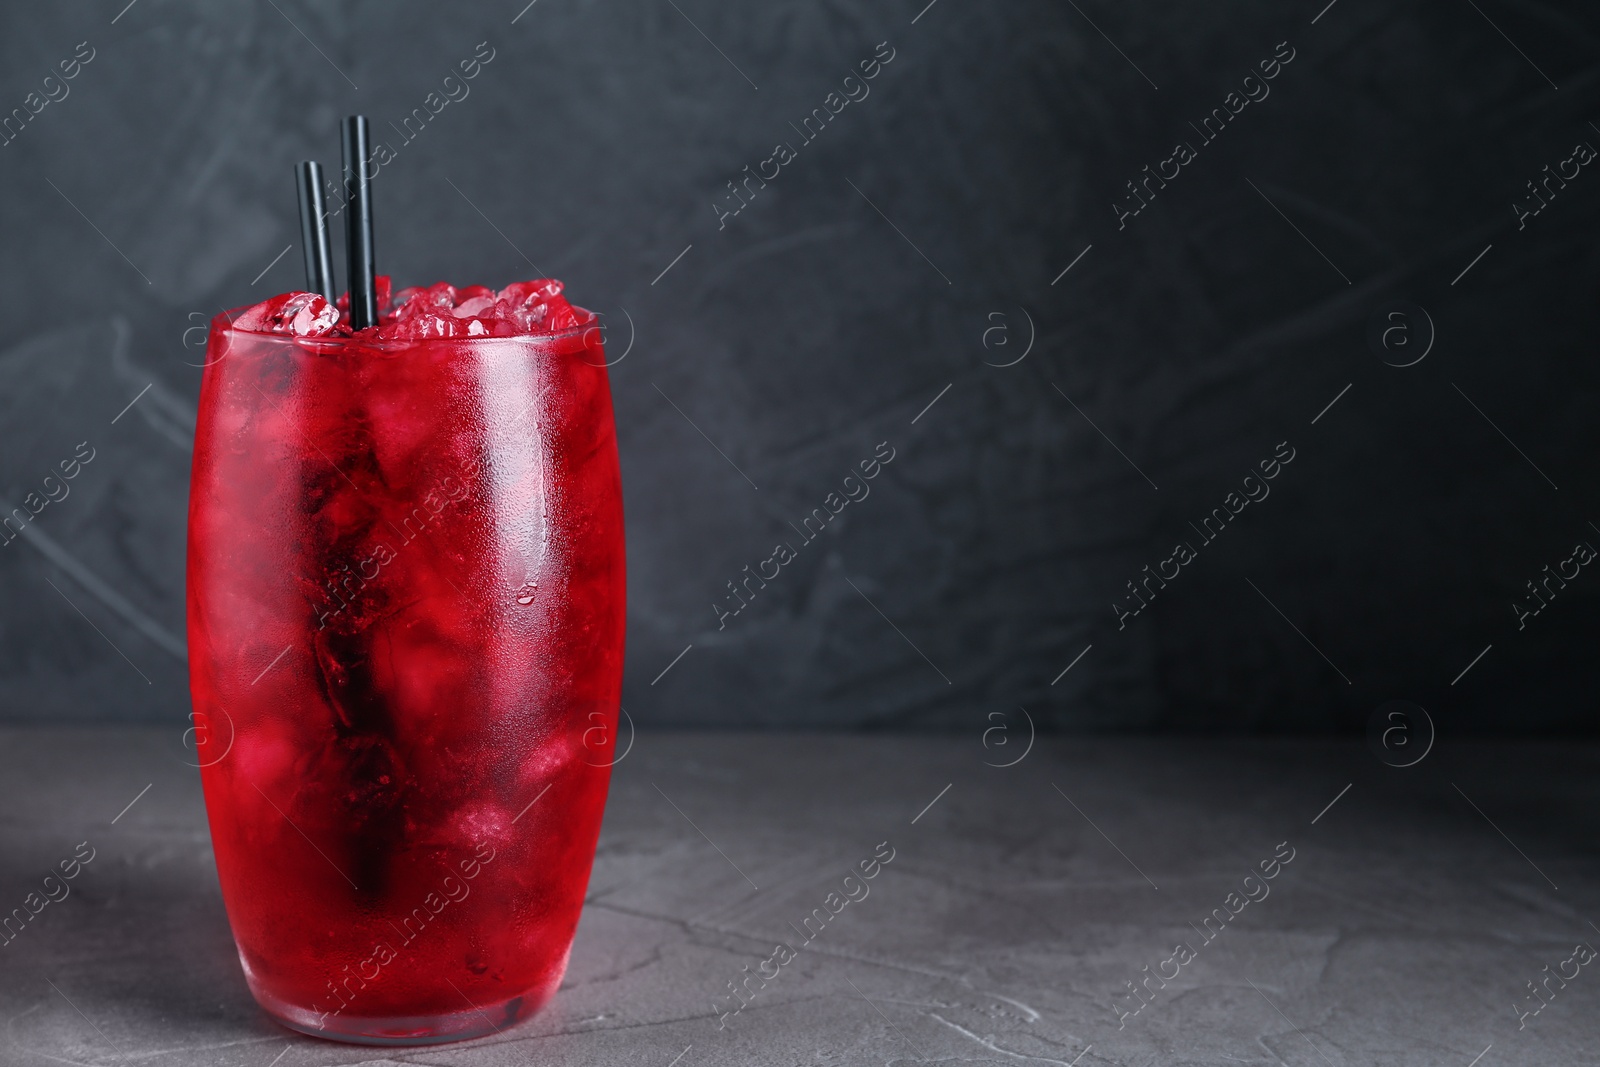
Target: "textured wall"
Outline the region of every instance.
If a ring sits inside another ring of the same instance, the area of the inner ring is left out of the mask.
[[[300,284],[294,209],[291,164],[304,157],[337,164],[337,118],[361,110],[396,150],[376,180],[379,268],[402,282],[487,283],[549,273],[609,319],[629,529],[630,653],[624,704],[638,723],[984,727],[987,714],[1019,708],[1057,728],[1361,729],[1384,699],[1418,700],[1444,729],[1575,727],[1591,720],[1600,583],[1573,555],[1578,541],[1595,543],[1595,306],[1600,180],[1574,145],[1600,145],[1595,60],[1600,12],[1581,4],[1406,2],[972,4],[969,0],[719,6],[706,0],[322,5],[116,1],[0,14],[1,106],[22,108],[0,150],[0,304],[13,327],[0,355],[0,490],[8,507],[53,499],[0,554],[0,717],[185,721],[182,538],[203,320]],[[812,543],[795,531],[883,441],[894,457]],[[407,143],[389,125],[444,98],[446,77],[483,42],[494,57]],[[725,585],[781,543],[795,556],[739,615]],[[1572,576],[1542,611],[1524,584],[1548,566]],[[1142,610],[1125,585],[1148,567],[1174,576]],[[746,204],[727,191],[746,166],[777,174]],[[1240,509],[1213,543],[1196,528],[1214,507]],[[801,120],[841,108],[810,141]],[[843,80],[876,56],[870,82]],[[76,77],[44,82],[63,60]]]

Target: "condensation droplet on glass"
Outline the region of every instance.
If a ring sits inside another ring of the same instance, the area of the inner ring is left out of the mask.
[[[520,605],[525,606],[529,605],[533,602],[537,588],[537,584],[532,581],[528,581],[517,591],[516,602]]]

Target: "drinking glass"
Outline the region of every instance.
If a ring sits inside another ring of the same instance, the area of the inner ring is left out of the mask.
[[[538,1008],[560,984],[586,891],[612,764],[623,652],[625,579],[620,480],[606,362],[594,315],[580,311],[578,327],[549,335],[387,341],[245,332],[222,315],[211,323],[194,448],[188,530],[187,615],[190,672],[204,793],[223,897],[248,986],[264,1009],[286,1026],[318,1036],[380,1045],[458,1040],[505,1028]]]

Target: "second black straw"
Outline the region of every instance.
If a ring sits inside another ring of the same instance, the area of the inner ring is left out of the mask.
[[[354,331],[378,324],[375,259],[369,176],[366,164],[371,155],[369,122],[365,116],[356,115],[346,118],[343,127],[342,147],[346,206],[346,219],[350,324]]]

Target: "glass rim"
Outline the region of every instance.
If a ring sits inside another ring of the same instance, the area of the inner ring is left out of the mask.
[[[381,351],[403,351],[444,342],[476,345],[488,342],[512,342],[524,345],[553,344],[585,336],[590,330],[599,329],[599,314],[573,304],[573,311],[587,317],[582,323],[561,331],[499,335],[389,339],[328,335],[312,337],[238,329],[234,325],[234,320],[255,304],[226,309],[210,320],[210,331],[262,342],[283,344],[305,349],[337,351],[351,347]]]

